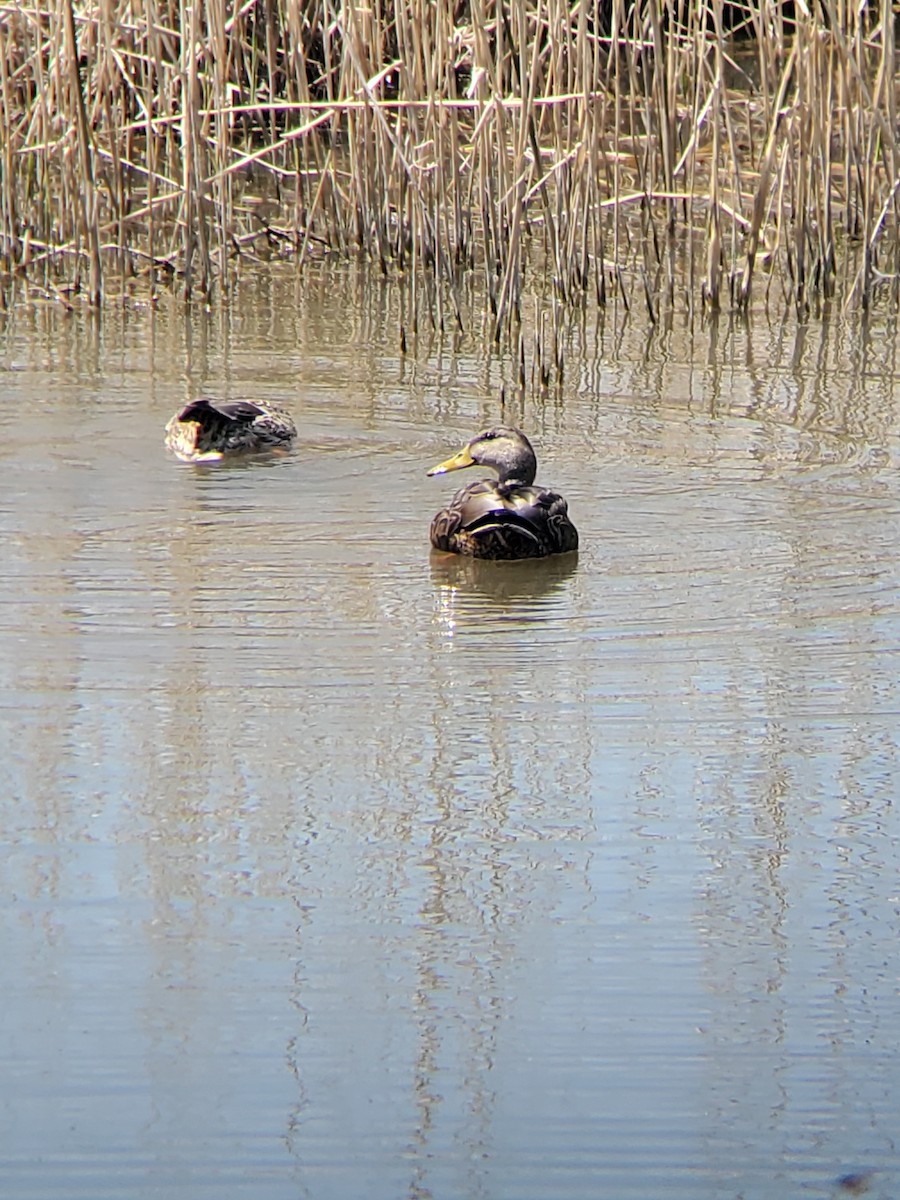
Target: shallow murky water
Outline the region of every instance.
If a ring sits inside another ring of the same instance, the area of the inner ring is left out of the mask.
[[[510,405],[505,415],[534,434],[543,480],[564,490],[584,544],[577,558],[512,566],[431,559],[427,522],[461,476],[428,480],[424,472],[498,412],[509,363],[484,359],[479,339],[416,344],[400,358],[392,294],[357,275],[310,277],[299,289],[291,279],[247,281],[231,311],[184,319],[168,308],[111,313],[100,330],[45,310],[17,312],[2,331],[0,651],[4,988],[0,1043],[2,1192],[26,1200],[168,1197],[706,1200],[900,1194],[896,1117],[900,1107],[900,821],[897,803],[900,506],[895,328],[820,324],[645,330],[635,321],[573,331],[563,394]],[[272,462],[196,468],[166,458],[162,424],[187,397],[204,393],[284,400],[304,431],[297,453]]]

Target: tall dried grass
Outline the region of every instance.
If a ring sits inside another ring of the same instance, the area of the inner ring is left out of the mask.
[[[527,276],[540,280],[554,300],[534,369],[543,377],[563,369],[556,336],[564,307],[642,302],[651,320],[674,305],[747,308],[757,296],[807,309],[833,297],[841,267],[852,276],[845,303],[897,302],[900,188],[893,11],[888,0],[861,6],[848,0],[725,3],[721,0],[436,0],[239,0],[227,7],[218,0],[0,0],[0,297],[8,303],[16,276],[66,303],[79,294],[95,305],[144,279],[152,296],[164,285],[208,299],[247,261],[276,256],[303,262],[309,255],[364,253],[407,281],[400,337],[426,323],[452,327],[464,322],[463,281],[481,280],[494,338],[516,337]]]

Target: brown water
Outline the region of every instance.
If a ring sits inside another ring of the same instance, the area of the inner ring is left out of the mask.
[[[578,558],[524,566],[431,561],[427,523],[460,477],[426,479],[425,471],[498,413],[508,362],[486,358],[479,338],[419,340],[400,358],[393,291],[351,273],[247,279],[231,309],[182,318],[174,305],[109,313],[100,329],[45,308],[17,311],[2,330],[0,664],[3,888],[0,1191],[22,1200],[168,1197],[705,1200],[900,1194],[896,1117],[900,1109],[900,814],[897,799],[900,502],[896,330],[882,321],[647,329],[636,319],[573,331],[562,394],[510,406],[504,415],[534,434],[543,480],[564,490],[583,542]],[[161,427],[185,398],[204,393],[285,401],[304,432],[296,454],[265,464],[193,468],[165,456]]]

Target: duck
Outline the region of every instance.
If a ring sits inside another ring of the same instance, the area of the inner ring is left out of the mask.
[[[192,401],[172,417],[166,427],[165,445],[180,459],[189,462],[214,461],[237,455],[289,449],[297,435],[295,423],[290,414],[273,405],[249,401],[222,402],[209,398],[201,398]]]
[[[430,526],[430,544],[437,550],[483,559],[508,560],[536,558],[578,550],[578,533],[569,516],[566,500],[555,491],[534,485],[537,468],[536,454],[524,432],[509,426],[499,425],[476,434],[455,454],[428,471],[430,477],[477,465],[488,466],[497,472],[497,478],[486,478],[459,489],[446,506],[435,515]]]

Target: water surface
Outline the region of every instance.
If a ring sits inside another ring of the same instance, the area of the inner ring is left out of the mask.
[[[175,1197],[701,1200],[898,1194],[900,870],[895,779],[898,736],[898,372],[893,326],[754,322],[649,330],[613,314],[604,327],[572,329],[567,381],[555,395],[515,397],[513,367],[474,337],[419,339],[400,356],[392,291],[354,272],[317,277],[248,276],[233,306],[210,313],[126,307],[96,324],[41,308],[16,310],[1,332],[0,762],[4,763],[0,1183],[20,1200]],[[430,555],[427,522],[460,477],[428,479],[425,470],[500,415],[534,435],[542,479],[564,490],[583,542],[578,556],[536,564],[478,564]],[[189,397],[205,393],[288,403],[303,432],[296,453],[269,462],[197,468],[168,459],[160,443],[165,419]]]

